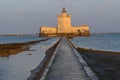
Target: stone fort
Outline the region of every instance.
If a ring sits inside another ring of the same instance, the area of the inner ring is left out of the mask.
[[[87,25],[73,26],[72,27],[71,20],[71,15],[69,15],[65,9],[64,7],[60,15],[57,16],[58,22],[57,26],[55,27],[45,26],[41,26],[40,28],[40,32],[39,36],[71,36],[69,37],[78,36],[89,36],[90,35],[89,26]]]

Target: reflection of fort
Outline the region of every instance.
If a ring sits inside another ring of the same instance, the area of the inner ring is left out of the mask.
[[[57,16],[58,18],[58,23],[57,27],[51,27],[47,26],[49,27],[43,26],[41,26],[40,31],[40,36],[89,36],[90,35],[89,30],[89,26],[85,25],[77,26],[72,26],[71,23],[71,15],[67,14],[66,10],[65,9],[64,7],[63,10],[61,14]]]

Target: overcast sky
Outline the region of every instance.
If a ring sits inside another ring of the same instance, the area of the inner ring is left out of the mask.
[[[40,26],[44,25],[47,26],[57,26],[57,14],[60,14],[62,10],[63,7],[65,7],[68,13],[72,15],[72,25],[79,25],[86,24],[90,26],[90,31],[93,32],[120,32],[120,0],[0,0],[0,34],[9,33],[13,34],[16,33],[38,33],[39,31]]]

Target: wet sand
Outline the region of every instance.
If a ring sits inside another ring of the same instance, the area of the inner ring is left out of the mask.
[[[97,74],[100,78],[100,80],[120,80],[120,52],[105,51],[94,50],[90,49],[78,48],[76,49],[81,53],[84,58],[92,68]]]
[[[45,40],[32,41],[30,42],[18,43],[4,44],[0,44],[0,56],[3,57],[7,57],[11,55],[14,55],[20,52],[27,50],[29,50],[31,44],[32,45],[36,43],[38,43],[42,41],[49,40],[47,39],[43,39]]]

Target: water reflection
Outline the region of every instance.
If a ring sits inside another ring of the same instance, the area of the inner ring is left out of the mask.
[[[46,50],[50,47],[57,41],[58,41],[58,38],[54,38],[47,41],[43,42],[42,42],[38,44],[34,45],[30,48],[30,51],[25,51],[20,53],[16,55],[12,55],[9,57],[4,57],[6,58],[0,57],[0,80],[26,80],[30,74],[30,71],[34,69],[41,61],[44,57],[46,55],[44,54]],[[45,48],[42,47],[44,46]]]

